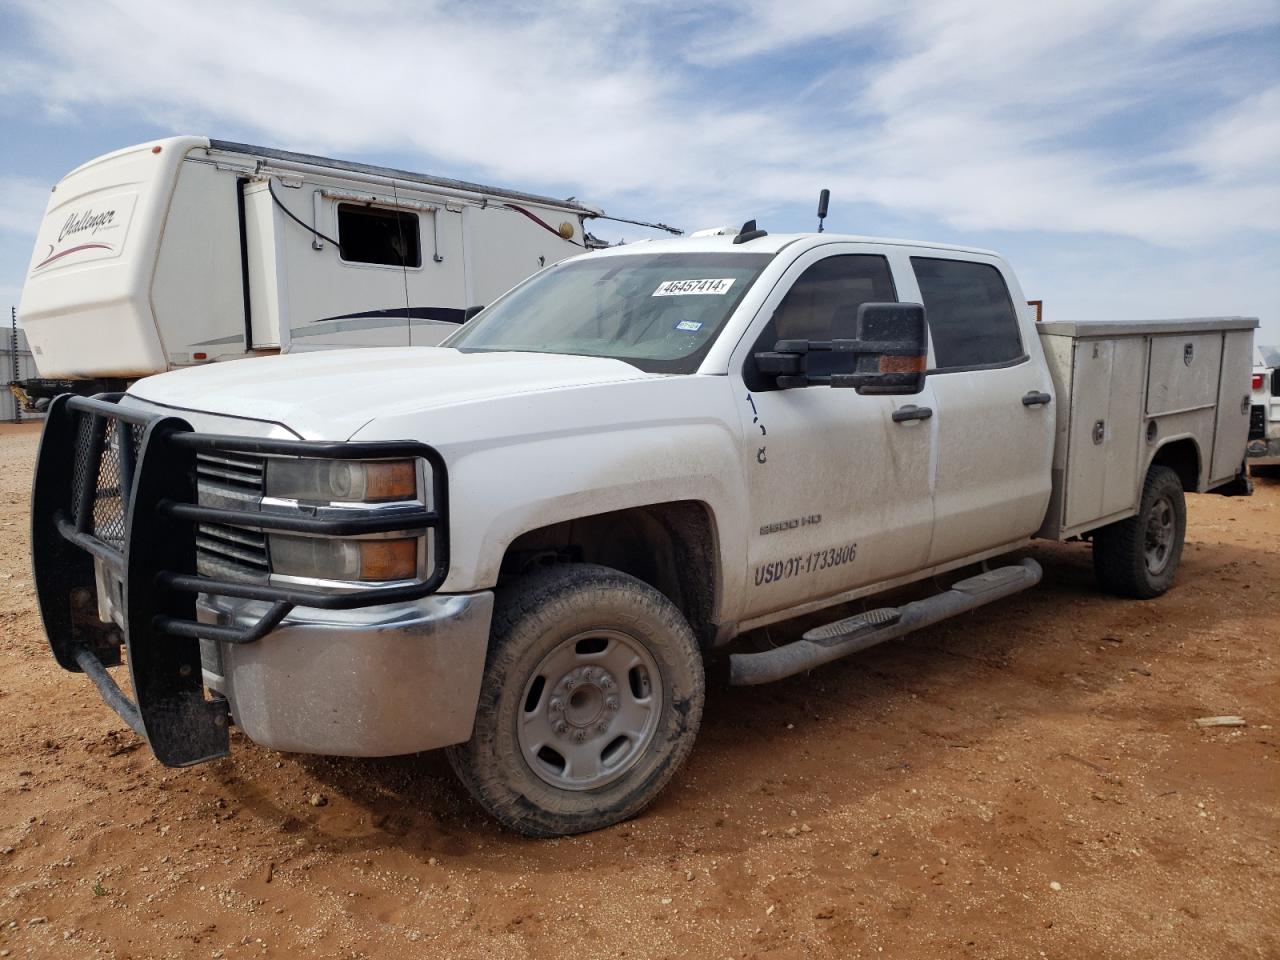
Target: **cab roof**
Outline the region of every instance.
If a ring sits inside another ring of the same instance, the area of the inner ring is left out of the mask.
[[[619,256],[645,254],[706,252],[775,254],[785,248],[798,244],[804,249],[837,242],[924,248],[995,257],[1001,256],[997,252],[981,248],[920,241],[833,233],[804,232],[806,233],[771,234],[738,244],[734,243],[735,235],[720,235],[663,239],[646,239],[598,251],[594,255]]]

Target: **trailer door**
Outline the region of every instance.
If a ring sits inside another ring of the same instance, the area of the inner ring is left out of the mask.
[[[340,347],[434,345],[455,329],[466,307],[461,214],[443,205],[355,192],[353,188],[302,182],[275,181],[270,224],[274,234],[274,269],[266,268],[272,257],[263,257],[265,283],[275,282],[276,291],[262,293],[268,308],[280,317],[279,342],[283,352]]]

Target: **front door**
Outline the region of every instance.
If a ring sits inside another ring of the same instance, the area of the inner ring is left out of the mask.
[[[854,390],[818,385],[783,390],[755,370],[753,355],[760,350],[771,350],[778,339],[830,340],[833,319],[855,316],[860,303],[897,301],[889,260],[856,244],[831,244],[801,256],[763,306],[752,334],[745,338],[731,366],[739,403],[750,512],[744,619],[836,596],[852,589],[918,570],[926,563],[933,520],[931,496],[936,420],[918,408],[933,408],[932,388],[911,397],[859,396]],[[917,407],[915,418],[893,415],[907,407]]]

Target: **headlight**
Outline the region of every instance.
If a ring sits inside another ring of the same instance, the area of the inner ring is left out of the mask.
[[[279,458],[269,458],[266,467],[265,492],[268,497],[321,502],[384,502],[416,499],[418,495],[416,460],[361,461]]]
[[[389,539],[343,539],[274,533],[269,536],[272,573],[290,576],[343,581],[395,581],[417,579],[420,538],[412,537]]]
[[[266,497],[317,505],[342,504],[341,511],[358,513],[360,505],[366,505],[366,511],[400,510],[399,503],[417,502],[421,495],[419,485],[419,462],[415,459],[379,460],[336,460],[312,458],[272,457],[266,461],[264,492]],[[421,578],[430,538],[403,532],[375,538],[300,535],[273,531],[268,537],[271,573],[281,576],[354,583],[410,581]]]

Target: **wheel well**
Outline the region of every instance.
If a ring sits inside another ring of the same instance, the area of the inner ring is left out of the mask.
[[[704,648],[710,648],[715,634],[715,614],[718,583],[718,566],[714,523],[708,507],[698,501],[683,501],[608,512],[556,523],[523,533],[507,547],[500,569],[500,577],[515,576],[547,563],[588,562],[604,565],[635,577],[663,593],[682,612]]]
[[[1199,488],[1200,468],[1200,457],[1198,447],[1192,438],[1183,438],[1166,444],[1159,448],[1151,462],[1152,466],[1159,465],[1168,467],[1176,473],[1181,481],[1184,491],[1194,492]]]

